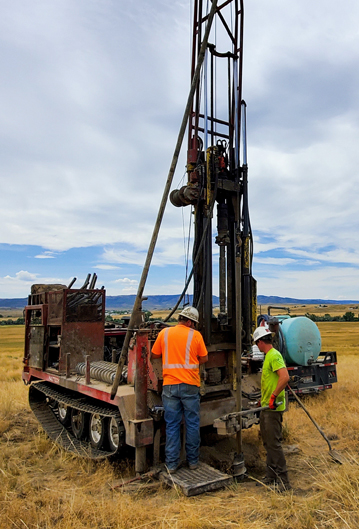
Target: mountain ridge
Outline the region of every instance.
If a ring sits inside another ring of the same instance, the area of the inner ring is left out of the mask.
[[[345,305],[359,303],[359,300],[326,300],[314,298],[315,299],[303,299],[286,297],[272,296],[267,296],[259,295],[257,298],[257,305],[290,305],[294,304],[307,305]],[[149,295],[147,300],[142,303],[143,310],[169,310],[173,308],[178,301],[179,295]],[[106,296],[106,310],[128,310],[132,309],[136,295]],[[27,303],[27,298],[0,298],[0,309],[19,309],[24,308]],[[219,306],[219,298],[213,295],[213,306]],[[193,296],[186,296],[186,301],[191,305]]]

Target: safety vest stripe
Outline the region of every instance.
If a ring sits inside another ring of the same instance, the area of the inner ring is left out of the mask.
[[[168,336],[169,328],[167,328],[164,333],[165,353],[165,361],[162,368],[169,369],[176,369],[180,368],[189,369],[198,369],[200,364],[189,364],[190,358],[190,348],[191,344],[194,334],[194,330],[191,328],[189,332],[186,345],[185,358],[185,364],[169,364],[168,359]]]
[[[199,368],[199,364],[192,364],[188,365],[184,364],[165,364],[164,363],[163,368],[168,369],[184,368],[185,369],[197,369]]]
[[[190,348],[194,333],[193,329],[191,327],[188,334],[188,336],[186,346],[185,361],[185,365],[189,365],[190,359]]]
[[[165,351],[165,360],[164,364],[168,364],[168,333],[169,329],[168,327],[165,331],[164,335]]]

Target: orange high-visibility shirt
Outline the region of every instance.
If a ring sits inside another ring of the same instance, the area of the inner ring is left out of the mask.
[[[208,355],[202,336],[199,332],[180,323],[178,325],[164,329],[159,334],[152,348],[152,352],[156,355],[162,355],[163,373],[163,385],[186,383],[192,385],[200,386],[199,365],[198,357],[203,357]]]

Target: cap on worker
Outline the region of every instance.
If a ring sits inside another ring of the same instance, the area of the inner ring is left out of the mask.
[[[259,326],[261,327],[257,327],[253,333],[253,340],[255,343],[260,339],[261,339],[265,336],[271,335],[272,334],[270,330],[265,326]]]
[[[191,320],[197,323],[199,322],[199,313],[197,309],[191,306],[186,306],[179,315]]]

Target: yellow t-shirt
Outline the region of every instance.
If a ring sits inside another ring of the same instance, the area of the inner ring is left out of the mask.
[[[279,369],[286,367],[284,360],[280,352],[273,348],[266,353],[262,369],[261,384],[261,406],[268,406],[270,398],[277,385],[279,375],[275,372]],[[285,390],[282,390],[276,398],[276,402],[282,402],[282,404],[277,407],[276,411],[285,411]]]

